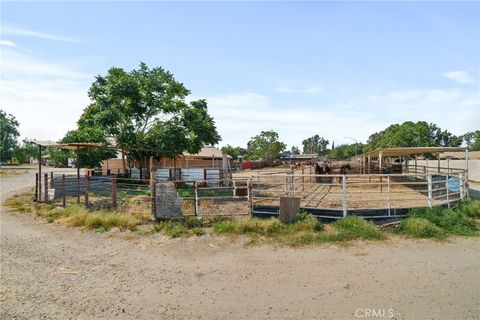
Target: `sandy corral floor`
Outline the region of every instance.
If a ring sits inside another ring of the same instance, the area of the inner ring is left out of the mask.
[[[394,237],[388,242],[365,243],[359,242],[347,247],[331,245],[300,249],[276,248],[269,246],[245,247],[240,239],[235,241],[209,236],[176,240],[168,239],[160,235],[140,236],[125,232],[113,231],[105,233],[83,232],[79,229],[62,227],[45,223],[30,217],[13,214],[2,208],[1,215],[1,234],[0,319],[316,319],[364,319],[374,310],[384,318],[407,319],[479,319],[480,308],[480,240],[476,238],[457,238],[448,242],[410,240]],[[31,176],[19,175],[1,179],[2,198],[32,184]]]

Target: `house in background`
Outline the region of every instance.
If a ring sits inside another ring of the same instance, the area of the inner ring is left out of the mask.
[[[205,168],[228,169],[232,167],[233,161],[232,157],[224,154],[218,148],[212,147],[203,147],[199,153],[195,154],[185,153],[176,159],[165,158],[153,159],[153,167],[158,168]],[[102,162],[102,169],[103,173],[108,171],[114,173],[119,172],[123,172],[122,156],[119,151],[117,158],[109,159]],[[139,164],[133,163],[131,167],[139,168]],[[148,165],[144,166],[148,168]]]

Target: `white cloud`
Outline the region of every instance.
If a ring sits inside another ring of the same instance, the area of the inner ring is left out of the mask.
[[[63,137],[66,131],[76,128],[76,122],[89,101],[87,94],[89,84],[93,80],[92,76],[78,71],[64,63],[51,63],[42,59],[7,49],[2,51],[2,59],[0,69],[2,76],[0,80],[0,92],[1,108],[15,116],[20,124],[20,132],[22,137],[34,138],[48,140],[57,140]]]
[[[316,95],[322,93],[324,90],[322,86],[318,84],[314,84],[304,87],[297,87],[286,85],[281,85],[275,88],[275,92],[280,93],[296,93],[307,94]]]
[[[2,26],[1,31],[2,34],[16,36],[20,36],[31,37],[49,40],[65,42],[80,42],[79,40],[71,37],[64,36],[53,34],[32,30],[16,27],[5,25],[7,26]]]
[[[473,82],[473,80],[470,76],[467,71],[449,71],[451,72],[446,72],[442,74],[444,77],[460,84],[469,84]]]
[[[11,47],[17,46],[16,45],[13,41],[0,39],[0,46],[4,46]]]
[[[480,127],[480,121],[478,117],[480,106],[478,95],[473,92],[467,92],[456,89],[428,89],[420,90],[390,91],[382,95],[366,96],[356,99],[313,108],[294,106],[287,108],[277,108],[272,100],[266,96],[254,93],[241,93],[222,96],[206,97],[209,104],[209,109],[215,120],[220,133],[223,138],[222,145],[229,144],[246,146],[249,139],[263,130],[273,129],[279,133],[281,139],[290,146],[294,145],[301,146],[302,140],[317,133],[338,144],[352,142],[344,137],[350,136],[360,141],[365,142],[371,134],[383,129],[392,124],[407,121],[422,121],[433,122],[457,135],[470,131]]]

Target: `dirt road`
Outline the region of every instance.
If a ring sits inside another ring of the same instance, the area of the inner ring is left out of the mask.
[[[285,319],[345,319],[392,318],[399,319],[477,319],[480,315],[480,239],[459,238],[449,242],[415,241],[396,238],[385,243],[355,243],[352,247],[325,246],[302,249],[275,248],[267,246],[246,248],[240,242],[207,236],[173,241],[160,235],[142,237],[116,231],[101,234],[48,224],[32,218],[13,214],[1,209],[1,248],[0,319]],[[2,178],[2,195],[11,194],[34,181],[25,175]]]

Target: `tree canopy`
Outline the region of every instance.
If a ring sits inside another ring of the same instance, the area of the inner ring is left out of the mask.
[[[321,137],[317,134],[313,136],[302,141],[303,148],[303,152],[307,154],[312,154],[325,155],[327,152],[327,147],[329,143],[329,141],[322,137]]]
[[[279,141],[279,136],[277,132],[271,130],[269,131],[263,131],[258,135],[254,137],[248,142],[247,147],[249,158],[254,159],[263,159],[269,161],[276,158],[280,157],[280,154],[284,151],[286,147],[285,143]]]
[[[89,96],[92,102],[84,111],[78,123],[78,133],[82,138],[86,138],[91,142],[100,142],[107,141],[115,144],[131,159],[139,160],[145,157],[153,156],[157,157],[164,156],[174,158],[186,151],[193,153],[197,153],[206,145],[219,143],[220,137],[217,132],[213,118],[209,115],[206,100],[198,100],[187,103],[185,99],[191,92],[181,83],[176,81],[172,74],[160,67],[149,69],[146,64],[141,63],[138,69],[128,72],[120,68],[110,68],[105,76],[97,76],[89,91]]]
[[[234,160],[238,160],[239,156],[245,157],[249,154],[248,153],[247,149],[240,147],[234,147],[228,144],[227,145],[221,148],[221,151],[226,154],[231,156],[233,159]]]
[[[438,146],[453,147],[460,146],[462,142],[462,138],[454,135],[447,131],[441,129],[432,123],[429,124],[423,121],[415,122],[408,121],[401,124],[394,124],[382,131],[370,135],[365,150],[369,151],[381,148],[406,147],[425,147]]]
[[[10,160],[17,145],[17,139],[20,135],[18,130],[19,124],[15,117],[11,115],[0,109],[0,160],[5,161]]]

